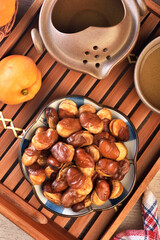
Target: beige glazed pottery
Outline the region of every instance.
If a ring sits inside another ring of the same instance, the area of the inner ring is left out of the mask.
[[[45,0],[40,11],[39,22],[39,32],[34,28],[31,33],[34,44],[39,53],[43,52],[45,47],[52,57],[59,62],[71,69],[89,74],[99,79],[105,78],[113,67],[119,62],[127,56],[132,49],[138,37],[140,25],[140,16],[146,13],[146,6],[143,0],[82,0]]]
[[[159,114],[160,114],[160,37],[157,37],[157,38],[153,40],[144,48],[139,57],[136,64],[134,72],[134,81],[137,93],[145,105],[153,111]]]

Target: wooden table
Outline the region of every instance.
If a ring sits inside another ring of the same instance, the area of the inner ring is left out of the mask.
[[[1,183],[0,206],[0,212],[33,237],[37,239],[56,239],[60,237],[64,239],[99,239],[108,240],[116,230],[126,216],[139,198],[151,180],[158,171],[160,164],[159,154],[160,124],[160,116],[150,111],[140,100],[135,90],[133,81],[134,63],[129,63],[127,58],[113,69],[109,75],[103,80],[99,80],[87,75],[70,70],[58,63],[45,51],[42,55],[38,55],[31,41],[30,32],[33,27],[37,26],[38,14],[39,7],[43,0],[35,0],[34,5],[24,17],[20,27],[17,25],[11,35],[1,46],[0,57],[11,54],[20,54],[29,56],[34,60],[41,71],[43,78],[43,83],[41,89],[34,99],[26,103],[13,106],[6,105],[0,102],[0,110],[6,119],[12,119],[14,126],[23,129],[28,128],[35,120],[38,114],[45,105],[55,98],[71,94],[77,94],[90,97],[96,101],[120,110],[130,118],[137,130],[139,138],[139,150],[137,162],[137,179],[135,187],[132,193],[122,206],[118,208],[117,212],[113,209],[107,211],[94,213],[78,218],[64,218],[53,214],[41,206],[34,195],[31,187],[22,174],[18,161],[17,156],[20,139],[15,137],[12,130],[5,130],[1,123],[0,136],[0,154],[1,158],[0,165],[0,179]],[[148,12],[146,16],[141,19],[141,28],[138,40],[132,52],[138,56],[148,42],[160,35],[160,27],[159,18],[152,13]],[[49,223],[41,225],[33,220],[30,215],[35,218],[44,223],[46,218],[49,219]],[[22,1],[19,2],[23,8],[23,3],[31,3],[32,1]],[[7,193],[11,197],[6,197]]]

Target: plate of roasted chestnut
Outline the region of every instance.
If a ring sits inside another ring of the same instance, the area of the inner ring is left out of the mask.
[[[90,99],[82,96],[65,96],[67,97],[57,99],[48,104],[40,114],[35,122],[26,132],[20,144],[19,151],[19,159],[21,168],[24,175],[31,185],[37,198],[43,206],[52,212],[68,217],[75,217],[84,215],[94,211],[100,211],[109,209],[118,205],[129,195],[134,186],[136,178],[136,161],[138,149],[138,139],[136,131],[130,120],[122,113],[115,109],[101,105]]]

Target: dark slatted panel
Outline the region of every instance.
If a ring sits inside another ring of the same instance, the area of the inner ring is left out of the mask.
[[[100,103],[117,108],[129,116],[138,131],[140,146],[138,156],[138,166],[143,165],[144,157],[149,148],[153,149],[154,154],[158,150],[157,140],[159,132],[159,123],[160,119],[158,115],[152,112],[142,103],[137,95],[134,87],[133,78],[134,64],[129,64],[126,59],[114,68],[109,75],[105,79],[101,81],[90,76],[70,70],[58,63],[45,51],[42,55],[38,55],[32,43],[30,35],[30,30],[37,25],[37,16],[34,20],[9,53],[10,54],[20,54],[28,56],[32,58],[40,69],[42,74],[43,85],[41,89],[34,99],[28,102],[14,106],[10,106],[5,104],[0,103],[0,109],[6,118],[10,118],[14,121],[14,125],[23,129],[29,127],[35,120],[38,114],[47,103],[58,97],[73,94],[77,94],[89,97]],[[34,195],[30,184],[25,180],[20,168],[17,157],[17,153],[20,141],[16,139],[11,131],[0,129],[1,142],[0,155],[0,179],[2,183],[37,209],[42,212],[61,226],[80,239],[97,239],[110,223],[113,218],[118,214],[112,209],[106,212],[97,212],[78,218],[65,218],[52,214],[41,206]],[[138,40],[133,52],[138,56],[147,43],[156,37],[160,35],[160,27],[159,18],[149,12],[141,21],[141,29]],[[141,175],[140,169],[138,174]],[[148,159],[147,164],[150,164]]]

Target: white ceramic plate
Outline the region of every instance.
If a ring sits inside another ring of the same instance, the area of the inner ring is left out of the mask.
[[[56,213],[65,217],[76,217],[84,215],[90,213],[94,211],[106,210],[116,206],[122,202],[129,195],[133,188],[136,180],[136,161],[138,149],[138,137],[135,129],[133,125],[127,116],[117,110],[113,109],[114,108],[107,107],[111,112],[113,118],[117,118],[121,119],[126,122],[129,128],[129,140],[124,143],[128,150],[127,158],[129,159],[130,163],[130,167],[129,171],[125,176],[123,180],[121,181],[123,185],[123,192],[120,197],[110,200],[106,201],[106,203],[100,206],[93,205],[78,212],[73,212],[71,208],[65,208],[62,206],[56,205],[47,199],[43,194],[41,185],[33,185],[29,179],[27,170],[25,166],[21,161],[24,151],[27,147],[30,141],[33,136],[36,129],[41,126],[47,126],[47,123],[45,115],[45,109],[48,107],[52,107],[58,109],[59,104],[66,99],[70,99],[74,101],[77,105],[79,107],[84,104],[90,104],[94,106],[98,110],[105,106],[103,106],[88,98],[81,96],[67,96],[63,98],[56,99],[46,106],[40,114],[37,119],[35,123],[28,129],[20,143],[19,152],[19,160],[22,171],[25,177],[29,182],[32,186],[36,196],[42,205],[50,211]]]

